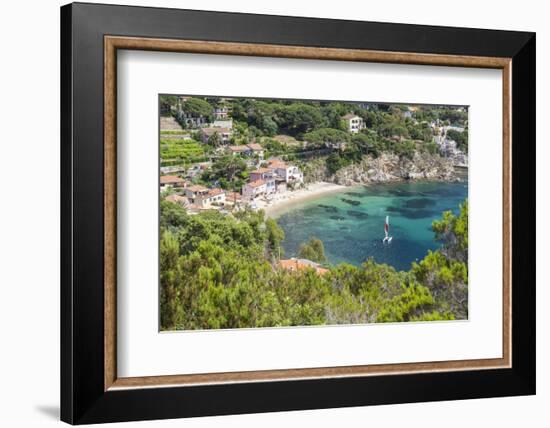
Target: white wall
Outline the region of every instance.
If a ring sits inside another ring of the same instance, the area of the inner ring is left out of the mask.
[[[2,209],[0,213],[0,350],[0,419],[5,427],[34,427],[53,426],[58,423],[59,387],[59,115],[59,7],[63,2],[56,0],[28,0],[23,2],[3,2],[0,11],[0,29],[2,37],[2,65],[0,83],[0,175],[2,186]],[[538,395],[534,397],[510,398],[433,403],[206,418],[145,423],[140,426],[226,427],[335,426],[343,427],[386,426],[429,427],[433,426],[466,427],[487,424],[500,427],[539,426],[549,419],[544,405],[550,403],[550,370],[544,362],[549,360],[549,316],[542,305],[550,296],[546,286],[550,281],[549,273],[538,270]],[[339,2],[298,2],[294,0],[267,2],[236,0],[203,0],[199,2],[150,0],[124,2],[138,5],[197,8],[213,10],[443,25],[537,31],[538,123],[542,124],[550,113],[547,107],[548,81],[539,77],[549,75],[548,62],[550,35],[543,2],[534,0],[487,2],[463,0],[446,7],[444,2],[433,0],[379,2],[349,1],[344,9]],[[549,211],[548,193],[544,198],[539,184],[537,209],[538,225],[538,264],[541,268],[550,256],[546,241],[550,238],[548,224],[540,222]],[[542,125],[538,128],[538,183],[550,183],[550,169],[542,161],[550,158],[549,145],[543,145]]]

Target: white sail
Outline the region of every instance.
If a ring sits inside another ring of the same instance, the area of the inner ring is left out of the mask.
[[[385,224],[384,226],[385,234],[385,238],[383,239],[383,243],[387,242],[390,243],[393,237],[389,236],[389,216],[386,216]]]

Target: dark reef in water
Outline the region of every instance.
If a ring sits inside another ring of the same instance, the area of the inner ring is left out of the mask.
[[[361,198],[369,196],[371,196],[367,193],[349,192],[344,192],[344,194],[352,197],[356,197]]]
[[[351,210],[346,210],[347,214],[355,218],[360,219],[366,219],[368,216],[368,214],[364,212]]]
[[[411,198],[413,199],[406,200],[403,204],[404,207],[413,209],[416,208],[425,208],[429,206],[434,206],[436,203],[436,201],[432,199],[428,198]]]
[[[336,207],[327,205],[319,204],[318,203],[317,207],[322,208],[327,212],[334,213],[338,212],[338,210]]]
[[[391,195],[399,197],[409,197],[418,196],[419,192],[400,189],[388,189],[387,192]]]
[[[392,212],[409,219],[417,219],[429,217],[433,216],[433,212],[429,210],[423,209],[414,209],[403,207],[390,206],[387,209],[388,212]]]
[[[341,216],[333,215],[328,217],[332,220],[333,220],[342,221],[340,220],[345,220],[345,217]]]
[[[361,202],[359,201],[343,198],[341,198],[342,201],[350,205],[357,206],[361,204]]]

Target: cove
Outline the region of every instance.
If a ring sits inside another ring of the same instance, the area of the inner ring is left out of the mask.
[[[359,265],[372,256],[376,262],[389,264],[398,270],[409,270],[412,262],[421,260],[429,250],[436,250],[441,244],[435,240],[431,227],[432,221],[440,218],[443,211],[450,210],[458,214],[459,206],[468,196],[468,182],[417,181],[351,187],[341,192],[322,195],[318,198],[296,203],[283,212],[278,213],[277,221],[286,234],[282,244],[285,252],[284,258],[296,257],[298,253],[299,245],[313,237],[319,238],[323,241],[328,262],[333,265],[344,262],[355,265]],[[393,237],[391,244],[383,244],[385,216],[389,216],[390,226],[390,233]]]

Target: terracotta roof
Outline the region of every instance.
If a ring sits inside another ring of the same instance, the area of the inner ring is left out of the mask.
[[[268,161],[268,165],[274,168],[286,168],[286,164],[284,161],[277,159],[273,159]]]
[[[257,180],[247,183],[247,186],[254,187],[259,187],[267,183],[265,181],[261,179],[260,179],[258,180]]]
[[[202,192],[210,190],[204,186],[200,185],[193,185],[186,188],[192,192]]]
[[[225,192],[223,189],[217,188],[213,188],[215,189],[210,189],[208,193],[209,196],[216,196],[222,194],[226,193]]]
[[[170,184],[183,183],[186,181],[185,180],[178,176],[170,175],[160,176],[160,183],[163,184]]]
[[[226,199],[230,201],[243,199],[242,198],[242,196],[240,193],[236,192],[226,192]]]
[[[250,172],[250,174],[256,174],[271,173],[274,171],[270,168],[261,167],[256,170]]]
[[[324,274],[330,271],[325,268],[320,267],[318,263],[313,262],[309,260],[292,258],[293,259],[279,260],[279,266],[284,269],[294,271],[303,270],[309,268],[313,269],[319,274]]]
[[[248,144],[248,147],[254,151],[263,151],[264,149],[260,144],[254,143],[250,143],[252,144]]]
[[[240,145],[236,146],[229,146],[229,150],[236,152],[250,151],[249,150],[251,149],[246,145]]]
[[[178,195],[173,194],[166,197],[165,200],[175,203],[178,203],[186,205],[188,204],[188,199],[185,197]]]
[[[210,136],[214,134],[215,133],[221,134],[226,133],[230,133],[232,129],[220,127],[204,127],[206,128],[201,128],[201,131],[208,136]]]
[[[343,116],[342,115],[342,119],[347,120],[355,118],[359,118],[360,117],[355,114],[349,113],[347,114]]]

